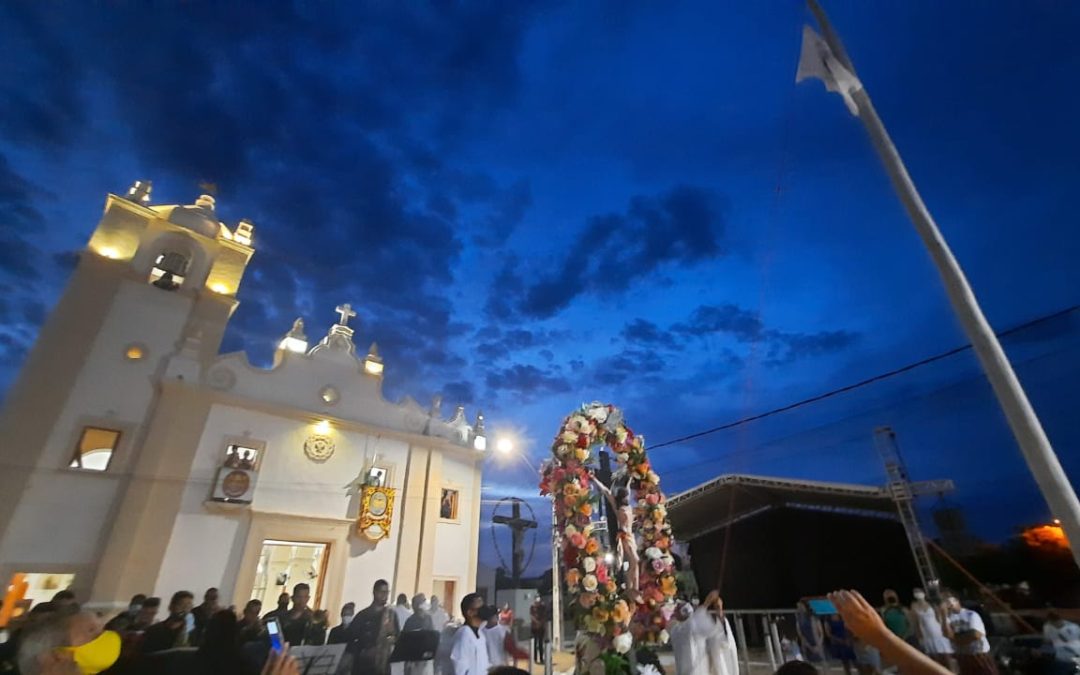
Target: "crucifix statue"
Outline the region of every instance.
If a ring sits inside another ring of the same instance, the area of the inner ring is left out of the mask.
[[[520,587],[520,580],[523,573],[524,559],[523,539],[526,530],[537,528],[537,521],[522,517],[520,508],[521,502],[515,499],[512,503],[512,511],[510,517],[498,515],[493,516],[492,523],[506,525],[512,530],[512,565],[511,576],[514,589]]]
[[[335,310],[340,316],[338,323],[338,325],[347,326],[350,318],[357,316],[356,311],[352,309],[350,304],[347,303],[342,305],[337,306]]]

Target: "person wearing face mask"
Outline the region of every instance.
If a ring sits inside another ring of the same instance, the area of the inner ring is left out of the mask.
[[[135,621],[147,596],[143,594],[136,594],[131,600],[127,609],[111,619],[105,625],[105,630],[112,630],[121,633],[127,630]]]
[[[166,619],[151,626],[147,629],[141,642],[141,650],[143,654],[151,653],[189,645],[189,636],[194,627],[194,620],[190,613],[193,605],[194,595],[188,591],[178,591],[173,595],[168,607],[169,615]]]
[[[72,614],[57,613],[29,625],[24,629],[19,646],[18,659],[19,672],[23,675],[93,675],[110,668],[120,657],[121,641],[119,634],[111,630],[103,631],[100,620],[91,612],[79,612]]]
[[[990,646],[986,636],[986,630],[983,620],[975,611],[964,608],[955,594],[951,592],[944,592],[943,596],[946,614],[946,620],[943,626],[943,633],[951,642],[959,667],[960,675],[998,675],[997,666],[990,654]]]
[[[341,623],[337,626],[331,629],[328,637],[327,644],[339,644],[348,642],[348,628],[352,621],[355,614],[355,603],[349,602],[342,606],[340,611]]]
[[[427,631],[434,631],[434,625],[429,611],[431,607],[423,593],[414,595],[411,601],[413,612],[406,621],[402,629],[403,632]],[[404,675],[432,675],[434,668],[433,660],[408,662],[404,663]]]
[[[453,669],[451,675],[486,675],[490,668],[487,644],[480,630],[488,617],[483,596],[474,592],[466,595],[461,602],[461,610],[466,623],[455,634],[450,656]]]
[[[942,618],[937,609],[927,602],[925,592],[921,589],[914,589],[913,594],[913,601],[910,607],[916,636],[920,647],[925,654],[944,666],[949,667],[949,656],[953,651],[951,643],[944,635],[942,628]]]

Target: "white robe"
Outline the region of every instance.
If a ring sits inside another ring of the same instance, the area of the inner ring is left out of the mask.
[[[490,666],[509,665],[510,659],[505,647],[505,640],[510,628],[504,625],[498,624],[492,627],[484,626],[481,630],[481,634],[485,639]]]
[[[482,632],[474,632],[470,626],[466,625],[460,628],[455,635],[450,657],[453,669],[453,675],[487,675],[490,668],[486,641]]]
[[[400,605],[395,605],[393,607],[398,619],[398,626],[399,630],[402,630],[407,619],[412,615],[412,611],[410,608]]]
[[[715,619],[706,609],[699,606],[687,620],[675,624],[669,628],[670,638],[676,661],[676,675],[739,675],[737,648],[735,637],[726,618],[721,622]]]

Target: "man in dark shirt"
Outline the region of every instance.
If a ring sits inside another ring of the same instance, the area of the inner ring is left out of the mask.
[[[336,644],[348,642],[348,629],[353,619],[355,612],[355,603],[349,602],[342,606],[340,614],[341,616],[341,624],[331,629],[328,638],[327,644]]]
[[[169,615],[166,619],[151,626],[147,629],[141,642],[141,650],[144,654],[171,649],[177,647],[189,646],[188,615],[192,608],[194,596],[190,591],[179,591],[173,595],[169,605]]]
[[[239,642],[242,644],[255,641],[261,638],[265,630],[264,626],[260,620],[259,616],[262,605],[260,600],[256,599],[252,599],[245,605],[242,617],[238,624],[239,630]]]
[[[220,609],[218,602],[218,589],[213,587],[206,590],[204,596],[204,602],[200,605],[193,608],[191,613],[194,618],[194,628],[191,639],[191,644],[194,646],[201,644],[202,636],[210,617]]]
[[[373,603],[357,615],[349,626],[348,635],[350,645],[349,649],[354,654],[353,675],[383,675],[389,671],[388,659],[399,631],[396,614],[387,604],[389,596],[389,586],[387,581],[380,579],[373,586]]]
[[[310,586],[304,582],[294,585],[292,597],[293,607],[283,616],[277,617],[281,625],[283,640],[293,646],[299,646],[304,644],[313,619],[312,611],[308,606],[310,595]]]
[[[287,592],[283,592],[279,596],[276,609],[272,610],[263,616],[262,620],[264,623],[271,618],[279,618],[280,621],[287,613],[289,604],[291,598]]]

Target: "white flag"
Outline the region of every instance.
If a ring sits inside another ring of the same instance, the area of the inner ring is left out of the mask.
[[[839,93],[843,98],[848,109],[852,115],[858,116],[859,112],[858,107],[852,97],[852,93],[863,88],[858,78],[840,63],[826,42],[809,25],[804,25],[801,53],[796,76],[796,83],[808,78],[816,78],[822,80],[828,91]]]

